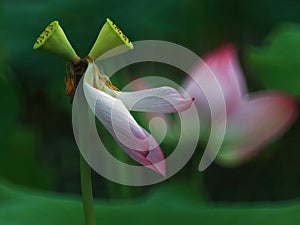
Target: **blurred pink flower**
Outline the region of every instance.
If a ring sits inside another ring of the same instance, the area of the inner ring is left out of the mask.
[[[226,134],[220,151],[217,157],[217,162],[223,165],[232,166],[243,162],[254,156],[268,144],[281,135],[291,124],[294,120],[297,114],[296,103],[292,96],[278,91],[264,91],[248,94],[245,83],[244,77],[238,61],[236,48],[231,44],[227,44],[209,54],[203,59],[215,76],[222,90],[226,106],[227,120]],[[187,79],[184,84],[185,90],[192,96],[196,98],[195,103],[197,107],[202,127],[208,132],[210,117],[210,110],[209,105],[204,93],[194,81]],[[191,72],[193,76],[200,80],[203,73],[208,72],[203,63],[199,63]],[[209,81],[204,84],[210,85]]]

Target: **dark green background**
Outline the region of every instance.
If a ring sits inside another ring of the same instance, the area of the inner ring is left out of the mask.
[[[64,92],[65,60],[32,49],[35,40],[45,26],[54,20],[58,20],[78,54],[83,57],[88,53],[106,17],[111,18],[129,37],[132,41],[154,39],[173,42],[188,48],[200,56],[226,42],[232,42],[237,45],[242,68],[245,72],[250,91],[269,89],[283,90],[293,94],[296,98],[300,98],[300,2],[295,0],[227,1],[220,0],[154,1],[143,0],[113,1],[92,0],[80,1],[62,0],[44,1],[1,1],[0,84],[0,224],[78,224],[83,223],[80,205],[79,154],[73,135],[71,120],[71,106]],[[258,221],[268,224],[295,224],[300,214],[300,150],[300,124],[298,119],[286,134],[267,148],[259,155],[247,163],[237,168],[224,168],[214,164],[201,174],[197,172],[197,167],[202,151],[202,144],[192,160],[181,172],[171,179],[153,187],[135,188],[114,184],[93,173],[95,197],[104,199],[97,206],[98,220],[120,222],[131,224],[139,223],[154,224],[181,223],[185,218],[193,224],[228,224],[253,224]],[[121,87],[131,78],[119,75],[125,79],[113,81]],[[179,83],[185,78],[178,74],[174,74],[174,80]],[[152,214],[157,214],[166,219],[158,222]],[[147,66],[147,71],[159,71],[157,69]],[[222,202],[222,208],[216,207],[217,202]],[[129,198],[128,202],[118,201]],[[58,219],[54,215],[62,213]],[[118,203],[109,203],[116,199]],[[120,218],[114,218],[117,212]],[[278,214],[277,207],[282,208]],[[290,222],[284,223],[287,218]]]

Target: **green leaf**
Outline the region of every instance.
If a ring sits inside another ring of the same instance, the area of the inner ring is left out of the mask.
[[[277,89],[286,91],[300,97],[300,49],[300,26],[293,24],[282,24],[273,31],[266,40],[266,47],[251,48],[247,56],[256,73],[258,74],[258,78],[264,86],[265,88],[272,89]]]
[[[114,224],[127,225],[138,224],[148,225],[159,224],[202,224],[209,225],[230,224],[234,225],[240,224],[245,225],[268,224],[276,225],[295,224],[300,220],[300,200],[287,202],[267,203],[255,203],[248,205],[244,203],[231,203],[215,204],[217,203],[204,204],[195,197],[195,193],[191,192],[189,186],[181,184],[182,185],[171,185],[163,186],[142,198],[133,200],[109,202],[98,200],[96,204],[96,214],[98,224]],[[60,225],[70,224],[75,225],[84,224],[82,206],[79,198],[75,196],[67,196],[59,194],[49,193],[35,192],[23,189],[7,183],[2,182],[0,186],[0,224],[11,225]]]

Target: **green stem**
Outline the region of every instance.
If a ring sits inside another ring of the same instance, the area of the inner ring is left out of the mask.
[[[85,223],[87,225],[96,225],[95,214],[93,201],[92,184],[91,173],[91,169],[90,167],[81,154],[80,155],[80,165],[81,183],[82,195],[84,211]]]

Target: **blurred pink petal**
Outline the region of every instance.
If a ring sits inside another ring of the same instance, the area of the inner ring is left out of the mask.
[[[246,88],[243,74],[239,65],[235,47],[231,44],[227,44],[207,55],[204,59],[205,62],[213,73],[218,81],[223,93],[225,101],[227,114],[227,127],[224,142],[217,158],[219,163],[230,166],[240,163],[254,156],[264,147],[285,132],[295,118],[297,113],[296,104],[295,100],[289,95],[277,92],[260,92],[250,95],[251,98],[246,97]],[[216,99],[214,102],[219,103],[213,91],[204,93],[195,82],[188,79],[185,84],[186,89],[189,94],[196,98],[195,102],[200,116],[205,125],[205,119],[210,117],[210,108],[207,100],[205,94],[209,94],[210,99]],[[201,61],[192,72],[198,83],[213,87],[212,80],[208,81],[207,75],[213,75]],[[215,107],[214,110],[220,109],[220,107]],[[202,105],[197,105],[198,100]],[[209,131],[209,127],[204,128]]]
[[[154,88],[137,91],[129,92],[118,92],[116,97],[120,99],[125,105],[128,109],[133,111],[152,112],[159,112],[164,113],[179,112],[187,110],[191,105],[194,99],[190,98],[185,98],[176,90],[170,87],[164,87]]]
[[[223,150],[221,150],[219,157],[224,157],[224,163],[236,164],[250,158],[256,154],[265,146],[284,133],[294,120],[297,114],[296,103],[290,95],[277,92],[259,92],[251,95],[251,99],[245,99],[237,110],[228,119],[228,123],[226,137],[226,142]],[[226,156],[226,148],[228,152]]]
[[[223,95],[225,99],[227,114],[230,114],[236,108],[240,101],[243,95],[246,91],[244,77],[239,65],[237,55],[237,50],[232,44],[228,43],[204,56],[204,61],[206,65],[201,62],[193,68],[191,72],[192,76],[195,75],[196,79],[199,79],[200,83],[205,83],[206,87],[211,87],[211,89],[215,87],[212,80],[208,81],[203,81],[203,77],[208,74],[210,76],[215,76],[222,90]],[[204,113],[208,114],[208,112],[201,112],[202,110],[204,111],[209,110],[209,106],[204,93],[198,86],[196,83],[189,79],[184,85],[190,96],[192,96],[196,98],[195,104],[200,103],[201,107],[200,113],[204,114]]]

